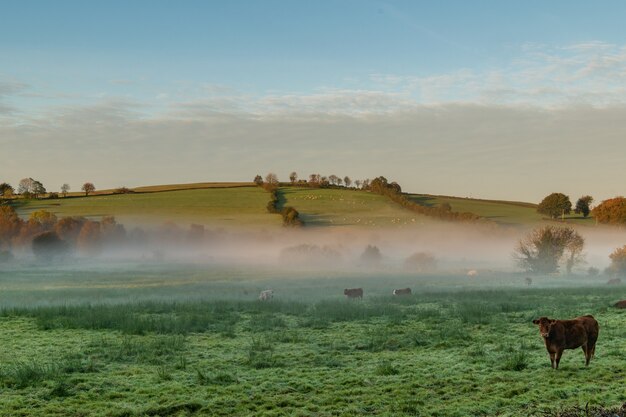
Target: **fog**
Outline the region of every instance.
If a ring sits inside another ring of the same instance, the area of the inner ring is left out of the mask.
[[[46,259],[47,264],[66,263],[68,259],[85,264],[91,262],[112,265],[117,262],[191,263],[198,265],[212,265],[253,268],[259,266],[281,270],[360,271],[387,271],[422,272],[407,264],[407,258],[417,253],[425,254],[434,259],[436,266],[426,272],[464,273],[470,270],[509,273],[520,272],[513,257],[514,247],[531,228],[479,224],[435,222],[401,228],[369,228],[350,226],[286,228],[267,229],[257,228],[215,228],[193,225],[187,227],[166,223],[159,227],[140,228],[132,224],[125,224],[126,232],[121,236],[90,245],[85,249],[76,247],[60,259]],[[584,258],[573,272],[584,273],[591,266],[602,270],[609,265],[609,254],[626,243],[626,230],[619,228],[578,226],[577,230],[585,239]],[[20,250],[14,250],[16,261],[33,259],[32,251],[27,247]],[[379,254],[370,259],[364,252],[368,246],[374,246]]]

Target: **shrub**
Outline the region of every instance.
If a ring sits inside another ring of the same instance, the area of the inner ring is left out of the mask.
[[[32,240],[32,250],[37,258],[45,260],[50,260],[55,257],[65,255],[68,251],[68,245],[65,241],[61,240],[55,232],[45,232],[38,235]]]
[[[611,273],[621,275],[626,275],[626,245],[622,247],[615,249],[614,252],[609,255],[609,257],[611,260],[611,264],[609,268]]]
[[[361,262],[368,264],[378,264],[382,261],[382,256],[380,251],[378,247],[372,245],[368,245],[361,255],[360,258]]]
[[[421,273],[434,271],[437,267],[437,262],[434,256],[430,254],[423,252],[416,252],[407,258],[404,263],[404,268],[407,270]]]
[[[567,271],[570,272],[574,265],[582,260],[582,250],[584,246],[584,240],[580,234],[571,228],[565,228],[550,226],[545,226],[535,229],[519,242],[515,250],[514,255],[520,267],[530,272],[539,273],[549,273],[558,272],[560,261],[564,260],[566,265]]]

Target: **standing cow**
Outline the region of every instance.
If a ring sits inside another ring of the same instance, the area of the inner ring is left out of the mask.
[[[551,364],[553,369],[558,369],[559,364],[562,354],[565,349],[573,349],[581,347],[584,352],[587,366],[595,353],[595,346],[599,333],[599,325],[592,315],[587,315],[570,320],[557,320],[544,317],[533,320],[533,323],[539,326],[540,334],[544,340],[546,348],[550,356]]]
[[[412,293],[411,288],[405,288],[401,289],[395,289],[393,290],[393,294],[394,296],[411,295]]]
[[[273,290],[265,290],[260,292],[258,299],[262,301],[268,301],[272,299],[273,297]]]
[[[347,299],[352,299],[357,298],[362,299],[363,297],[363,289],[361,288],[352,288],[348,289],[344,289],[344,294]]]

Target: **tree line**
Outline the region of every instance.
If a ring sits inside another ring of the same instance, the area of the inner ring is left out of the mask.
[[[58,217],[53,213],[43,210],[33,211],[26,220],[21,219],[11,205],[1,205],[0,210],[0,261],[12,258],[14,252],[27,252],[31,250],[39,258],[48,260],[57,257],[61,257],[77,252],[85,256],[96,256],[106,247],[117,249],[130,245],[134,248],[149,249],[154,246],[160,246],[164,241],[175,247],[187,245],[197,245],[215,237],[213,232],[206,231],[203,225],[192,224],[188,229],[184,229],[171,222],[166,222],[158,228],[149,231],[136,227],[129,231],[112,216],[104,216],[98,221],[79,216]]]
[[[606,224],[621,225],[626,224],[626,198],[620,196],[603,201],[592,209],[591,205],[594,201],[593,197],[589,195],[585,195],[578,199],[574,208],[574,213],[583,215],[583,217],[587,217],[591,214],[598,223]],[[537,212],[548,216],[553,219],[563,218],[572,212],[572,204],[569,197],[562,193],[551,193],[542,200],[537,207]]]
[[[42,182],[29,177],[20,180],[16,189],[7,182],[0,183],[0,199],[10,199],[18,196],[27,199],[38,199],[46,197],[47,198],[54,199],[59,198],[59,193],[55,192],[48,192]],[[91,182],[86,182],[81,186],[81,190],[87,196],[95,191],[96,189],[95,185]],[[60,187],[60,194],[64,197],[66,197],[71,188],[69,184],[65,183]]]
[[[288,206],[279,209],[280,202],[279,201],[279,183],[275,174],[270,173],[266,175],[265,183],[261,178],[261,182],[255,181],[260,186],[270,193],[270,200],[267,205],[267,212],[274,214],[281,214],[284,226],[295,227],[299,227],[304,225],[304,223],[300,218],[300,214],[294,207]]]

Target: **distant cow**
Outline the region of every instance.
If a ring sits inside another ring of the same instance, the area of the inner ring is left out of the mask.
[[[268,301],[272,299],[273,297],[273,290],[265,290],[260,292],[258,299],[262,301]]]
[[[592,315],[587,315],[570,320],[556,320],[543,317],[533,320],[534,324],[539,325],[540,334],[544,340],[545,345],[550,357],[551,363],[553,369],[558,369],[559,364],[562,354],[565,349],[574,349],[582,346],[586,361],[584,365],[588,365],[595,352],[595,346],[599,332],[599,325]]]
[[[532,278],[528,277],[525,277],[525,282],[527,286],[531,286],[533,281],[532,282]]]
[[[472,277],[474,277],[478,275],[478,271],[476,270],[470,270],[467,272],[467,276]]]
[[[622,309],[626,309],[626,300],[621,300],[614,304],[614,307]]]
[[[619,278],[612,278],[607,281],[607,285],[620,285],[621,283],[621,279]]]
[[[404,288],[402,289],[395,289],[393,290],[393,294],[394,296],[411,295],[412,293],[411,289],[409,288]]]
[[[361,288],[352,288],[350,289],[344,289],[344,293],[345,297],[349,299],[352,298],[358,298],[362,299],[363,297],[363,289]]]

